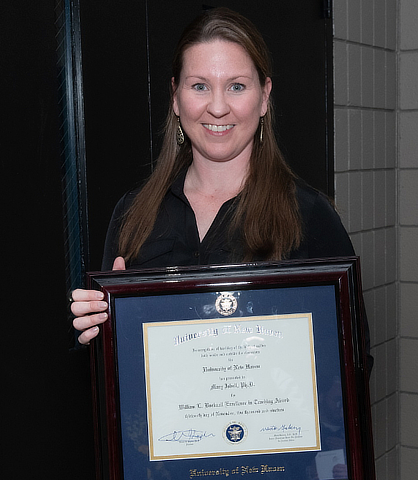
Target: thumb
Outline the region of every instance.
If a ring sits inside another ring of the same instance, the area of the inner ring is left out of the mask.
[[[119,256],[114,261],[112,270],[126,270],[125,261],[123,257]]]

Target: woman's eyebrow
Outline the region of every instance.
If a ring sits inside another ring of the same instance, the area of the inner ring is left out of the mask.
[[[233,81],[241,78],[250,79],[254,78],[253,77],[248,75],[240,74],[238,74],[226,79],[227,82]],[[202,81],[207,81],[209,80],[205,77],[198,75],[189,75],[185,77],[185,80],[190,79],[198,79]]]

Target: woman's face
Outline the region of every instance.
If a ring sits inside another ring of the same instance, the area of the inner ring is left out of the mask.
[[[264,87],[261,87],[256,69],[250,57],[238,43],[216,40],[209,43],[203,43],[192,46],[184,52],[183,65],[178,85],[173,85],[174,92],[173,105],[175,114],[180,117],[182,127],[191,141],[194,160],[199,159],[222,162],[239,158],[248,162],[251,153],[254,135],[261,117],[265,115],[271,87],[271,79],[267,79]]]

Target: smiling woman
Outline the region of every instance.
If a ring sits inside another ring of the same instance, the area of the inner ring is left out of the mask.
[[[248,171],[255,133],[263,116],[266,114],[271,85],[269,77],[261,87],[254,63],[244,49],[236,43],[215,40],[211,42],[198,44],[188,48],[184,54],[184,62],[178,85],[173,82],[173,109],[191,143],[193,159],[185,179],[184,192],[194,210],[200,239],[203,240],[222,204],[234,197],[242,190]]]
[[[273,110],[270,98],[271,84],[271,61],[266,44],[252,23],[240,15],[224,8],[206,11],[184,30],[175,51],[172,67],[172,101],[169,106],[163,148],[152,176],[130,205],[124,220],[119,241],[119,252],[128,262],[136,261],[155,228],[167,193],[177,178],[184,172],[181,191],[193,212],[193,223],[202,244],[219,228],[216,219],[223,208],[229,212],[228,219],[224,218],[223,226],[225,243],[222,249],[229,252],[228,261],[281,259],[285,257],[300,244],[302,233],[294,176],[279,151],[273,131]],[[178,128],[185,137],[184,143],[177,145],[173,142]],[[199,251],[199,258],[192,261],[203,261]]]
[[[130,268],[134,269],[189,265],[208,265],[286,259],[351,256],[355,252],[335,210],[326,198],[297,178],[289,168],[278,148],[273,127],[271,64],[268,50],[260,34],[250,22],[239,14],[224,8],[215,8],[204,13],[185,29],[176,48],[172,65],[171,100],[168,109],[163,146],[154,172],[143,186],[124,195],[116,207],[108,231],[103,262],[103,270]],[[79,336],[80,343],[87,343],[98,334],[97,325],[106,321],[106,303],[97,298],[97,292],[77,290],[73,293],[72,311],[76,316],[73,326],[84,333]]]
[[[216,40],[211,42],[194,45],[185,51],[183,67],[178,85],[174,84],[173,108],[191,142],[194,163],[198,161],[213,160],[225,161],[236,160],[247,164],[250,158],[254,136],[259,124],[260,118],[265,115],[271,86],[270,78],[262,88],[255,67],[250,57],[241,46],[235,43]]]

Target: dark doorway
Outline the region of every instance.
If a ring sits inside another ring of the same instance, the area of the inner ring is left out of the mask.
[[[87,351],[73,356],[71,349],[71,323],[67,310],[66,264],[65,260],[59,102],[59,85],[57,71],[57,56],[55,0],[11,0],[0,3],[0,86],[1,106],[0,152],[2,205],[1,232],[3,258],[1,264],[2,279],[1,284],[2,352],[1,368],[2,390],[1,450],[0,478],[22,480],[34,478],[71,480],[75,478],[90,480],[94,477],[93,449],[88,360]]]

